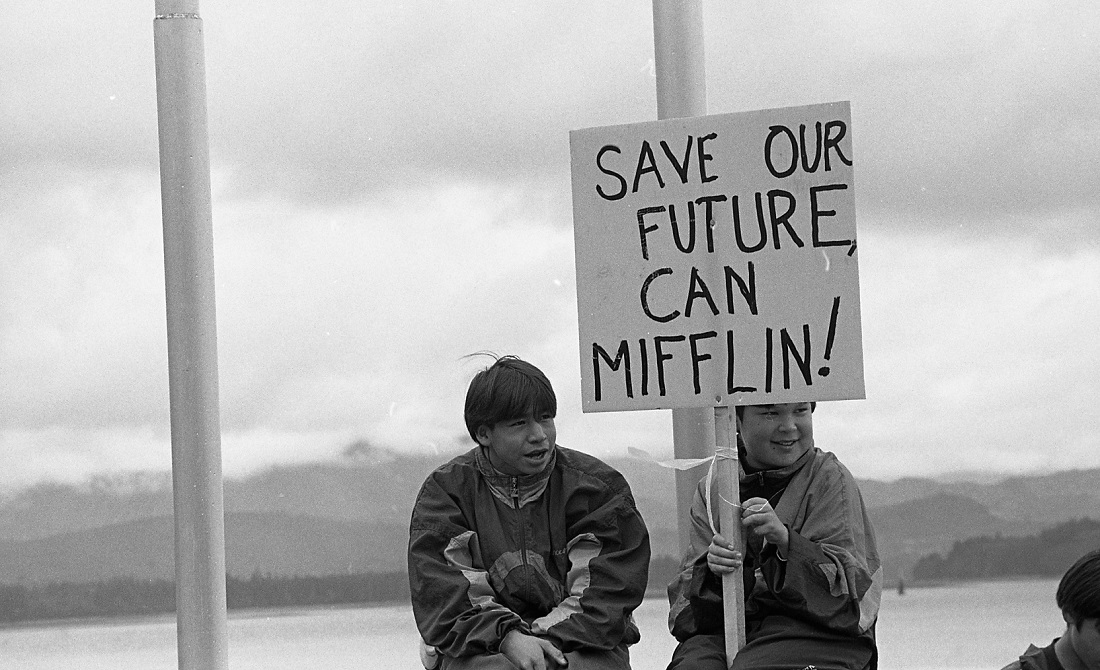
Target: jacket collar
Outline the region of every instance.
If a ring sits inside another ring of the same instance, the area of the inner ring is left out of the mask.
[[[798,471],[813,459],[816,448],[811,446],[800,458],[790,465],[780,468],[747,472],[745,466],[745,451],[743,445],[739,445],[738,450],[739,476],[741,485],[774,483],[790,479]]]
[[[476,454],[477,469],[496,497],[510,506],[518,505],[520,507],[541,496],[547,485],[551,474],[555,467],[558,455],[558,447],[555,445],[550,461],[541,472],[529,475],[511,475],[500,472],[492,465],[486,447],[478,447]]]

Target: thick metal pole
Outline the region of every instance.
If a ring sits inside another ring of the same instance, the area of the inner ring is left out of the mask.
[[[658,119],[702,116],[707,114],[702,0],[653,0],[655,60]],[[739,508],[730,503],[739,499],[738,467],[736,457],[736,422],[729,407],[673,410],[673,433],[675,458],[701,458],[716,454],[719,485],[724,500],[719,506],[721,532],[736,545],[741,545]],[[744,602],[742,574],[740,570],[723,577],[723,592],[727,661],[730,665],[736,653],[745,643]],[[691,528],[689,511],[699,478],[697,470],[676,471],[679,546],[683,555],[689,548]]]
[[[654,44],[658,119],[704,116],[707,112],[704,47],[702,0],[653,0]]]
[[[702,0],[653,0],[654,46],[658,119],[702,116],[707,113],[704,52]],[[710,408],[672,410],[675,458],[703,458],[713,454],[715,442],[714,411]],[[690,533],[689,513],[691,502],[699,477],[698,470],[676,471],[676,479],[679,545],[682,554],[688,550]]]
[[[225,670],[229,667],[226,622],[224,517],[219,420],[213,246],[203,38],[197,0],[156,0],[154,27],[167,314],[175,528],[175,556],[178,660],[180,670]]]

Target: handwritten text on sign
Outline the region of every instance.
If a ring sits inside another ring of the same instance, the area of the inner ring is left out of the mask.
[[[582,379],[583,411],[697,407],[864,397],[850,109],[845,102],[579,130],[570,134]]]

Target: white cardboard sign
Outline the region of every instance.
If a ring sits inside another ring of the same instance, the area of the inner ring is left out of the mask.
[[[583,411],[701,407],[862,398],[864,391],[850,103],[840,102],[578,130],[570,133]]]

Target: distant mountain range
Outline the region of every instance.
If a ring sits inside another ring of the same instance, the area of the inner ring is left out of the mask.
[[[946,555],[932,554],[921,558],[912,569],[917,579],[934,580],[984,579],[1043,575],[1047,577],[1058,578],[1079,558],[1089,552],[1100,548],[1100,521],[1088,518],[1067,521],[1042,531],[1037,535],[1008,537],[1000,535],[978,537],[956,542]]]
[[[445,457],[413,457],[373,448],[359,449],[356,458],[337,463],[284,466],[225,483],[227,571],[236,578],[259,574],[295,576],[403,570],[409,515],[421,482]],[[95,479],[83,485],[42,484],[0,499],[0,584],[27,584],[54,581],[93,581],[111,577],[172,578],[173,539],[171,475],[145,474]],[[1080,518],[1100,519],[1100,468],[978,482],[906,478],[891,482],[861,480],[860,486],[874,522],[888,582],[910,577],[913,565],[924,555],[947,552],[958,540],[991,535],[1031,535],[1060,522]],[[655,556],[678,556],[674,472],[639,458],[610,460],[627,478],[650,529]]]
[[[226,518],[226,569],[229,574],[243,579],[251,575],[308,576],[400,571],[405,567],[403,548],[407,542],[408,524],[347,521],[320,517],[294,516],[279,512],[265,513],[227,513]],[[73,531],[38,539],[0,543],[0,583],[25,584],[59,581],[90,582],[117,577],[133,577],[141,579],[174,579],[173,517],[161,515],[85,530]]]

